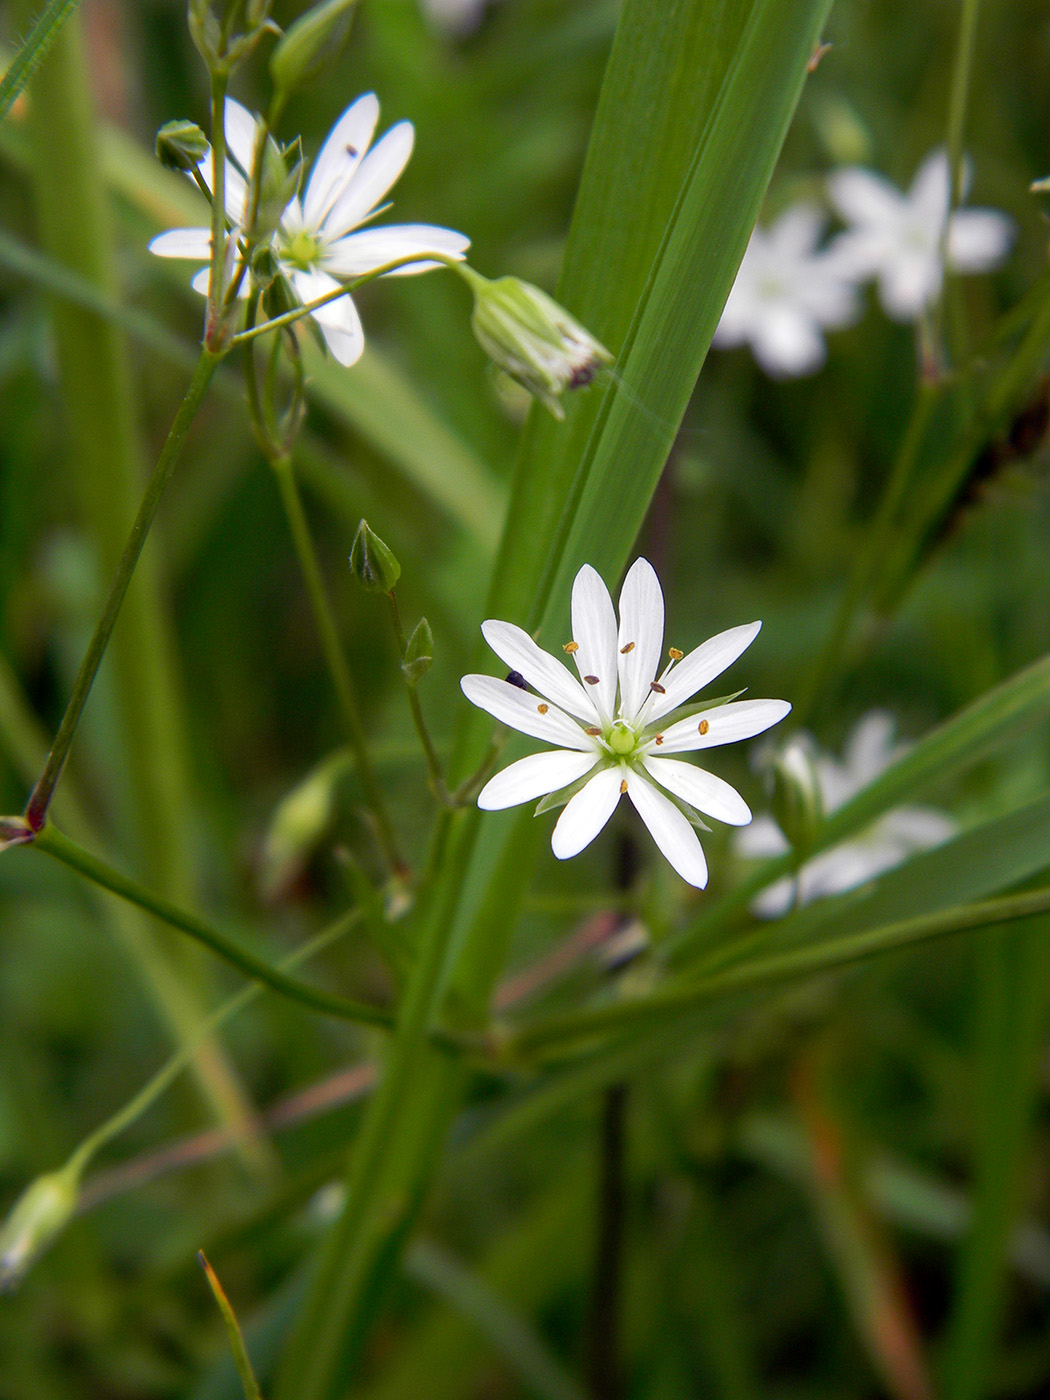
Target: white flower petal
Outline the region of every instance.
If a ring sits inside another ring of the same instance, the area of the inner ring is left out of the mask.
[[[647,715],[647,721],[651,723],[689,700],[692,696],[725,670],[745,651],[757,635],[762,623],[757,621],[727,630],[708,640],[688,654],[666,677],[664,695],[656,695],[652,706]]]
[[[604,720],[611,719],[614,711],[618,673],[617,664],[617,625],[611,597],[603,581],[595,569],[586,563],[578,572],[573,584],[571,607],[573,639],[577,647],[573,659]],[[596,677],[596,681],[585,679]]]
[[[257,122],[253,114],[235,99],[227,97],[224,110],[224,126],[227,149],[245,176],[251,175],[255,144],[257,137]]]
[[[734,848],[739,855],[754,859],[774,857],[786,853],[790,848],[790,844],[773,818],[767,814],[760,814],[753,822],[734,837]]]
[[[708,877],[707,862],[695,830],[678,807],[635,771],[628,775],[628,795],[664,856],[680,876],[688,883],[701,889],[706,886]]]
[[[560,747],[591,753],[598,752],[596,743],[563,711],[510,683],[492,676],[472,674],[461,678],[461,687],[468,700],[512,728]]]
[[[874,224],[886,226],[900,219],[904,204],[903,197],[893,184],[883,177],[865,169],[853,167],[837,171],[828,181],[828,192],[833,205],[848,223],[862,225]]]
[[[424,224],[384,226],[352,233],[330,244],[324,252],[324,267],[343,278],[358,277],[404,257],[437,253],[460,261],[469,249],[470,240],[456,231]],[[413,275],[440,267],[442,263],[424,259],[392,271],[384,275]]]
[[[627,771],[620,767],[601,769],[565,806],[552,834],[552,851],[558,859],[567,859],[579,853],[595,838],[608,822],[620,798],[620,789]]]
[[[414,130],[411,123],[406,121],[393,126],[362,160],[348,186],[330,208],[323,222],[322,229],[328,238],[337,238],[359,225],[382,199],[401,174],[411,154],[414,141]]]
[[[882,268],[879,284],[879,299],[884,310],[891,319],[905,321],[915,320],[927,305],[936,298],[940,290],[943,272],[937,248],[924,249],[917,247],[900,249]]]
[[[358,312],[349,294],[345,294],[317,308],[310,313],[318,324],[331,354],[341,365],[350,366],[360,358],[364,348],[364,336]],[[339,289],[341,284],[323,272],[295,269],[292,273],[292,280],[297,294],[304,305]]]
[[[638,558],[626,575],[620,594],[617,662],[620,687],[620,710],[622,717],[631,722],[650,693],[650,683],[657,677],[660,666],[664,625],[664,599],[660,583],[654,569],[646,559]]]
[[[224,187],[224,199],[227,215],[231,222],[239,228],[245,221],[248,183],[231,161],[227,160],[225,168]],[[212,171],[212,152],[210,147],[197,167],[209,191],[213,190]]]
[[[500,810],[520,804],[557,791],[584,776],[598,761],[597,753],[584,753],[559,749],[529,756],[513,763],[490,779],[478,795],[477,806],[484,810]]]
[[[908,197],[912,215],[921,226],[937,231],[938,236],[948,215],[950,196],[950,175],[947,154],[942,148],[930,153],[925,159],[914,177]]]
[[[826,222],[825,215],[817,206],[802,200],[786,209],[766,231],[774,255],[781,260],[804,258],[813,253],[819,241]]]
[[[379,101],[372,92],[360,97],[344,111],[332,129],[313,165],[303,200],[304,223],[311,228],[318,229],[334,203],[348,188],[371,142],[379,116]]]
[[[660,755],[678,752],[693,751],[748,739],[764,731],[784,718],[791,710],[790,702],[774,699],[757,699],[727,703],[676,722],[663,731]],[[706,725],[705,732],[700,732],[701,724]],[[655,753],[655,749],[651,747],[646,752]]]
[[[195,274],[191,282],[192,289],[205,297],[208,296],[210,276],[210,267],[205,267]]]
[[[488,620],[480,626],[485,640],[498,657],[512,670],[518,671],[528,683],[559,706],[589,725],[594,725],[599,717],[589,694],[564,665],[545,651],[522,629],[513,624],[497,620]]]
[[[801,377],[819,369],[826,359],[826,348],[823,335],[812,317],[789,305],[768,307],[764,316],[756,322],[751,334],[751,341],[755,359],[765,372],[775,378]]]
[[[152,239],[148,246],[149,251],[158,256],[170,258],[182,258],[208,262],[210,258],[211,237],[209,228],[176,228],[161,234]]]
[[[1015,231],[1013,221],[995,210],[959,210],[953,215],[949,229],[948,246],[948,261],[953,270],[964,272],[984,271],[995,267],[1006,255],[1013,241]]]
[[[731,825],[745,826],[752,821],[752,814],[746,802],[732,786],[717,776],[689,763],[646,755],[643,759],[644,768],[656,782],[704,814]]]

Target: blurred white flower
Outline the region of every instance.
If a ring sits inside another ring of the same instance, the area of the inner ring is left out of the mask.
[[[755,227],[712,342],[719,349],[749,342],[756,361],[773,378],[809,375],[823,364],[827,351],[822,330],[849,325],[861,311],[855,278],[840,260],[817,248],[826,220],[817,207],[801,202],[788,209],[768,229]]]
[[[896,866],[916,852],[942,844],[956,834],[956,823],[943,813],[928,807],[908,806],[888,812],[856,837],[821,853],[801,866],[797,876],[799,906],[824,896],[843,893]],[[834,811],[871,783],[905,751],[906,745],[893,744],[894,721],[887,713],[876,710],[859,721],[847,739],[842,763],[823,753],[816,753],[813,759],[826,815]],[[788,841],[772,817],[762,814],[735,840],[736,853],[748,858],[766,858],[782,854],[790,849]],[[789,877],[775,883],[762,893],[751,907],[758,916],[769,918],[783,915],[795,904],[795,881]]]
[[[426,15],[437,27],[445,29],[455,34],[466,35],[478,28],[489,6],[490,0],[421,0],[423,10]]]
[[[338,291],[341,285],[394,261],[419,254],[420,259],[385,275],[413,275],[442,265],[428,259],[427,254],[461,260],[470,244],[461,233],[437,226],[410,224],[364,229],[363,225],[390,206],[379,203],[400,176],[412,151],[414,132],[411,122],[396,123],[374,146],[370,146],[379,115],[379,102],[373,93],[356,100],[337,121],[314,163],[302,197],[292,197],[282,213],[271,244],[277,263],[303,305]],[[233,99],[226,99],[225,132],[229,154],[225,174],[226,214],[235,231],[243,228],[258,128],[255,117]],[[356,307],[347,293],[311,311],[333,356],[343,365],[353,365],[364,350],[364,335]],[[149,243],[150,251],[160,256],[207,261],[210,255],[210,230],[203,228],[182,228],[163,233]],[[206,296],[209,272],[206,267],[192,279],[194,288]],[[211,184],[211,149],[197,167],[205,180]]]
[[[831,242],[829,253],[846,277],[878,277],[880,301],[887,315],[902,322],[916,319],[939,294],[942,281],[942,244],[949,215],[950,181],[948,158],[942,149],[929,154],[919,169],[907,194],[902,193],[882,176],[863,168],[845,168],[831,176],[828,186],[831,201],[850,227]],[[962,209],[952,213],[947,239],[947,263],[952,272],[977,272],[992,269],[1003,260],[1013,240],[1014,223],[1001,212],[985,209]],[[969,182],[969,170],[965,171],[963,194]]]
[[[566,803],[552,835],[552,850],[562,860],[581,852],[599,833],[626,792],[671,866],[689,883],[701,889],[707,884],[707,863],[694,827],[698,811],[736,826],[751,821],[749,806],[729,784],[700,768],[665,756],[751,738],[781,720],[792,707],[781,699],[731,702],[674,719],[671,714],[736,660],[758,634],[758,621],[718,634],[687,655],[673,647],[661,672],[665,602],[656,573],[646,559],[638,559],[628,572],[619,597],[619,624],[607,588],[592,566],[581,567],[572,589],[572,640],[563,649],[574,657],[580,680],[513,623],[491,620],[481,625],[487,643],[512,672],[507,679],[469,674],[460,681],[466,698],[507,725],[558,747],[517,761],[491,779],[478,796],[478,807],[494,811],[555,794]]]

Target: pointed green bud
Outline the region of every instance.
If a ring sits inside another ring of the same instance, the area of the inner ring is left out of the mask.
[[[157,132],[155,143],[155,154],[166,168],[189,172],[196,168],[209,150],[209,143],[204,133],[198,125],[187,119],[166,122]]]
[[[318,79],[329,64],[336,59],[349,34],[356,0],[321,0],[288,28],[272,52],[269,62],[270,75],[278,94],[286,94]]]
[[[807,851],[824,816],[824,807],[819,778],[810,745],[804,736],[794,736],[788,740],[772,759],[770,767],[772,786],[771,804],[774,816],[793,848],[798,852]]]
[[[362,520],[353,544],[349,560],[353,574],[368,592],[389,593],[395,586],[401,574],[400,564],[388,547],[370,528],[366,521]]]
[[[249,234],[253,243],[265,243],[269,241],[289,203],[298,192],[303,172],[303,162],[298,140],[283,150],[272,137],[267,136],[263,149],[259,177],[259,200],[255,219]]]
[[[475,300],[471,323],[476,338],[492,362],[540,400],[557,419],[565,417],[560,397],[565,391],[589,385],[601,370],[613,362],[613,355],[559,304],[535,286],[510,276],[488,280],[463,263],[455,268],[472,288]]]
[[[188,25],[191,37],[210,72],[214,71],[221,60],[222,36],[220,23],[212,11],[210,0],[190,0],[188,11]]]
[[[407,684],[414,688],[430,668],[433,661],[433,638],[431,629],[427,619],[422,617],[408,639],[401,668]]]
[[[8,1291],[17,1287],[32,1262],[47,1248],[68,1222],[75,1210],[79,1194],[79,1170],[69,1165],[61,1169],[39,1177],[29,1185],[15,1203],[0,1229],[0,1290]]]

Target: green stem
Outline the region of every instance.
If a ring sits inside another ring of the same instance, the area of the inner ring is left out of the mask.
[[[47,812],[94,680],[114,627],[126,592],[151,526],[155,514],[189,431],[219,360],[218,356],[205,349],[173,423],[140,505],[111,584],[102,613],[79,669],[70,699],[42,773],[29,797],[24,815],[33,830],[40,833],[46,821]]]
[[[1050,911],[1050,887],[1030,892],[943,910],[760,959],[726,969],[688,987],[667,989],[629,1002],[556,1014],[524,1026],[504,1041],[509,1059],[558,1057],[612,1033],[650,1027],[666,1017],[778,982],[822,973],[895,950],[956,933],[1026,919]]]
[[[169,926],[186,934],[247,975],[287,997],[313,1009],[343,1020],[379,1026],[390,1026],[392,1015],[383,1008],[327,992],[287,976],[193,913],[182,909],[169,900],[152,892],[49,827],[38,835],[34,845],[101,887],[151,913]]]
[[[368,753],[366,738],[353,679],[342,649],[336,624],[330,607],[295,477],[291,458],[287,454],[270,458],[278,482],[284,507],[310,600],[324,655],[343,716],[366,801],[375,823],[376,832],[386,860],[392,871],[399,875],[407,874],[407,866],[401,855],[381,790]]]
[[[211,73],[211,129],[212,167],[210,270],[204,343],[209,349],[219,351],[223,349],[224,306],[223,287],[226,259],[225,169],[226,161],[225,118],[225,100],[228,76],[224,70]]]
[[[961,309],[952,295],[948,261],[949,233],[952,215],[961,203],[964,161],[963,148],[964,131],[974,60],[980,0],[961,0],[960,20],[949,105],[946,139],[950,178],[949,212],[942,233],[940,251],[941,264],[944,271],[941,295],[941,322],[948,321],[952,349],[957,357],[961,349]]]
[[[152,1105],[183,1070],[191,1063],[197,1047],[236,1014],[259,996],[264,988],[259,982],[254,982],[226,999],[208,1015],[182,1045],[127,1103],[84,1139],[70,1156],[67,1165],[81,1174],[100,1149],[132,1124]],[[316,935],[279,962],[276,970],[282,973],[290,971],[348,932],[360,918],[360,910],[352,910]]]
[[[918,458],[933,411],[939,398],[937,387],[924,379],[919,382],[916,400],[908,425],[875,517],[869,527],[824,646],[804,683],[794,709],[794,721],[800,726],[806,722],[819,696],[838,667],[857,611],[871,587],[872,581],[892,537],[898,512],[912,483]]]
[[[431,739],[422,710],[416,685],[409,683],[407,687],[410,707],[414,724],[423,749],[432,790],[440,802],[447,806],[454,805],[446,785],[441,762]],[[401,620],[395,592],[392,588],[387,596],[390,602],[394,631],[400,657],[403,663],[407,654],[407,640]]]

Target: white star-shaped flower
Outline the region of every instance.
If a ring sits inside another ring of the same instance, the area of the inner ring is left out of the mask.
[[[513,763],[490,780],[478,796],[478,807],[493,811],[570,790],[552,837],[553,853],[562,860],[581,852],[606,825],[623,793],[628,796],[668,861],[686,882],[703,889],[708,877],[706,860],[692,823],[698,819],[693,809],[736,826],[752,820],[748,805],[728,783],[703,769],[667,756],[750,738],[783,719],[792,707],[785,701],[768,699],[731,702],[675,718],[672,713],[737,659],[759,633],[758,621],[718,634],[687,655],[671,647],[669,664],[661,671],[665,603],[656,573],[646,559],[638,559],[627,573],[620,595],[618,624],[609,592],[597,572],[586,564],[575,577],[571,606],[573,638],[564,649],[573,656],[580,680],[512,623],[492,620],[482,623],[483,635],[494,652],[512,671],[509,679],[467,674],[460,683],[468,699],[507,725],[557,746]]]
[[[861,310],[854,277],[838,262],[817,248],[826,220],[817,207],[802,202],[788,209],[767,229],[755,227],[712,342],[719,349],[749,342],[757,363],[772,377],[794,377],[812,373],[823,364],[827,351],[822,330],[844,326],[857,319]]]
[[[825,851],[803,864],[798,872],[797,903],[801,905],[818,898],[846,892],[891,869],[916,852],[942,844],[956,834],[956,824],[944,814],[929,807],[911,806],[891,810],[855,838]],[[842,763],[821,752],[812,759],[826,814],[835,811],[871,783],[904,753],[905,746],[893,743],[894,721],[887,713],[876,710],[859,721],[848,738]],[[772,816],[761,815],[735,840],[738,853],[747,857],[761,858],[777,856],[791,849],[787,840]],[[769,887],[751,906],[756,914],[769,918],[783,915],[796,903],[795,881],[787,877]]]
[[[371,229],[361,227],[387,207],[380,203],[401,174],[412,152],[415,131],[409,121],[398,122],[372,147],[380,107],[374,93],[359,97],[337,121],[314,163],[301,199],[293,196],[282,214],[271,245],[279,266],[304,304],[337,291],[341,284],[404,257],[421,257],[385,275],[413,275],[441,266],[427,255],[462,260],[470,240],[456,231],[424,224],[389,225]],[[225,174],[226,214],[235,231],[244,228],[249,174],[252,167],[258,127],[254,116],[233,99],[226,99],[225,132],[229,154]],[[343,366],[355,363],[364,349],[364,334],[353,299],[346,293],[311,312],[332,354]],[[210,230],[203,228],[181,228],[162,233],[148,245],[159,256],[207,261],[210,255]],[[207,267],[193,278],[193,288],[206,295],[209,275]],[[210,149],[198,168],[210,187],[212,159]]]
[[[881,176],[863,168],[845,168],[829,178],[830,200],[850,227],[833,241],[829,254],[847,276],[878,278],[880,301],[887,315],[898,321],[915,320],[940,292],[943,277],[942,246],[950,205],[950,175],[947,154],[939,149],[926,157],[906,195]],[[1012,246],[1014,224],[1005,214],[989,209],[961,209],[952,213],[947,236],[947,260],[950,271],[963,273],[985,271],[998,265]]]

